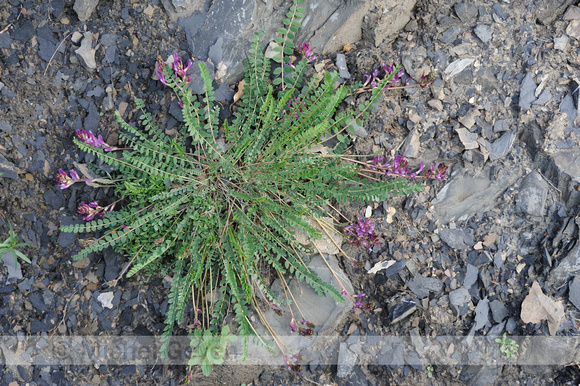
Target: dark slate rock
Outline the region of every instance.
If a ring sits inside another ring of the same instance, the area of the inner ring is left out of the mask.
[[[102,98],[105,94],[105,90],[104,88],[100,86],[96,86],[95,88],[87,93],[87,96],[91,97],[95,97],[98,100]]]
[[[40,320],[36,319],[31,319],[30,329],[29,333],[34,334],[40,332],[46,332],[53,328],[56,324],[58,320],[58,317],[55,312],[51,310],[52,311],[48,311],[44,319]]]
[[[216,101],[232,101],[235,94],[235,92],[229,90],[229,86],[226,84],[220,84],[220,85],[214,92],[214,96]]]
[[[566,95],[563,99],[559,106],[560,112],[567,114],[568,125],[569,123],[568,129],[569,129],[574,127],[574,122],[578,115],[577,107],[576,109],[572,95]]]
[[[427,297],[431,291],[437,293],[442,291],[443,287],[443,282],[437,278],[431,277],[426,277],[419,275],[406,283],[410,290],[420,299]]]
[[[460,308],[464,306],[470,301],[471,297],[471,296],[466,288],[462,287],[458,289],[450,292],[449,295],[449,300],[450,304],[458,308]]]
[[[494,124],[493,131],[496,132],[504,132],[509,130],[509,126],[506,120],[504,119],[500,119],[502,120],[497,120]]]
[[[65,5],[65,0],[52,0],[50,3],[50,7],[52,10],[52,15],[55,19],[59,19],[64,9]]]
[[[392,307],[390,311],[391,317],[391,323],[394,324],[404,319],[413,313],[417,308],[417,304],[414,300],[408,297],[398,303],[393,307]]]
[[[494,161],[497,159],[502,158],[508,154],[512,146],[516,136],[516,134],[509,131],[505,133],[498,139],[491,144],[490,160]]]
[[[28,299],[36,310],[37,312],[40,311],[40,312],[44,311],[47,307],[43,299],[43,298],[42,294],[38,293],[39,292],[32,294]]]
[[[7,67],[13,67],[19,64],[20,62],[20,60],[17,54],[15,53],[14,53],[8,57],[3,59],[6,66]],[[3,87],[2,92],[4,96],[4,90],[6,90],[6,88],[4,88]]]
[[[43,196],[46,202],[52,209],[56,209],[57,210],[64,206],[65,203],[64,196],[60,190],[59,190],[55,194],[54,190],[47,190]]]
[[[16,26],[11,34],[11,38],[18,41],[25,42],[29,40],[35,33],[35,28],[31,20],[26,20],[22,25]]]
[[[460,229],[446,229],[439,230],[439,235],[443,242],[445,242],[448,246],[452,248],[461,250],[466,249],[473,244],[473,236],[469,235],[464,231]]]
[[[492,301],[489,305],[490,306],[493,318],[496,323],[500,323],[504,320],[508,313],[508,311],[504,304],[499,300],[497,299]]]
[[[15,258],[14,254],[10,251],[3,253],[1,259],[5,267],[7,268],[8,274],[7,280],[10,281],[15,280],[19,280],[23,278],[20,262]]]
[[[527,176],[526,176],[522,182],[520,189],[516,198],[516,203],[515,208],[516,212],[538,217],[543,216],[545,209],[545,204],[549,187],[548,183],[543,178],[537,171],[534,171]]]
[[[75,0],[73,8],[77,14],[80,21],[83,22],[87,21],[98,5],[99,0]]]
[[[502,268],[503,264],[503,258],[502,260],[501,252],[498,250],[495,255],[493,262],[494,262],[494,265],[498,270]]]
[[[545,89],[539,96],[537,100],[533,102],[533,105],[544,105],[549,102],[552,98],[552,95],[550,91],[551,90]]]
[[[489,301],[487,297],[478,302],[475,311],[475,331],[481,330],[483,328],[488,324],[489,305]]]
[[[189,85],[190,90],[195,94],[200,95],[205,93],[205,89],[204,82],[201,76],[201,71],[197,62],[195,62],[190,68],[187,73],[191,77],[191,81]],[[213,79],[215,74],[215,69],[214,65],[210,62],[204,62],[205,65],[209,73],[211,79]]]
[[[356,364],[358,359],[357,355],[348,348],[347,344],[343,342],[339,347],[338,359],[337,368],[337,378],[344,378],[350,374]]]
[[[115,46],[119,37],[118,35],[113,33],[108,33],[110,34],[103,34],[100,38],[100,43],[106,47]]]
[[[362,371],[360,367],[361,366],[356,366],[349,376],[345,379],[345,384],[349,385],[350,386],[365,386],[370,385],[369,381],[367,381],[366,376]]]
[[[537,86],[532,77],[531,73],[528,72],[525,77],[521,84],[520,90],[519,105],[522,110],[526,110],[530,108],[532,103],[536,100],[535,93]]]
[[[477,17],[478,13],[478,7],[470,3],[457,3],[454,8],[455,12],[461,21],[465,23],[468,23],[472,21]]]
[[[505,12],[502,6],[498,3],[497,3],[493,5],[492,8],[496,15],[502,19],[505,19],[509,17],[509,14]]]
[[[490,256],[485,252],[474,251],[476,250],[469,252],[467,260],[468,263],[473,265],[479,268],[485,264],[489,263],[492,261]]]
[[[6,133],[12,133],[12,128],[10,124],[8,122],[0,120],[0,130]]]
[[[106,248],[103,252],[103,256],[105,263],[105,269],[104,276],[106,281],[111,281],[116,279],[121,271],[121,255],[113,250],[112,248]]]
[[[382,271],[381,271],[384,276],[388,278],[400,272],[406,267],[407,262],[406,258],[395,263],[388,268]]]
[[[75,242],[77,238],[77,234],[72,232],[60,232],[57,242],[63,249],[71,245]],[[80,224],[85,224],[85,220],[79,219],[76,220],[71,217],[67,216],[61,219],[61,226]]]
[[[213,45],[209,48],[209,52],[208,57],[216,67],[222,60],[223,54],[223,38],[219,37],[214,45]]]
[[[493,29],[491,27],[482,24],[477,26],[474,30],[475,33],[478,38],[484,43],[488,43],[491,38],[493,33]]]
[[[18,180],[18,176],[16,167],[10,162],[0,154],[0,178],[9,178],[14,180]]]
[[[569,299],[576,308],[580,310],[580,280],[578,276],[577,276],[570,282],[569,287]]]
[[[184,121],[182,110],[182,109],[179,104],[179,100],[173,100],[171,103],[168,111],[170,115],[172,115],[177,121],[182,122]]]
[[[452,42],[456,39],[460,32],[460,28],[456,27],[450,27],[443,33],[440,39],[441,43],[448,44]]]
[[[99,127],[99,123],[101,118],[98,110],[94,102],[90,102],[88,108],[88,113],[84,120],[84,129],[89,130],[96,134]]]
[[[468,264],[464,281],[464,287],[468,289],[472,287],[471,286],[477,282],[478,275],[480,270],[476,267],[470,264]]]
[[[7,49],[9,49],[12,41],[11,36],[9,33],[4,33],[0,34],[0,48]]]

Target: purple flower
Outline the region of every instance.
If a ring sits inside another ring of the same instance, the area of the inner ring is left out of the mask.
[[[180,77],[184,80],[189,79],[187,75],[187,70],[191,67],[192,63],[191,59],[188,59],[187,64],[185,67],[183,63],[176,52],[173,55],[173,62],[172,66],[175,73],[175,75]]]
[[[79,139],[83,142],[90,145],[97,147],[102,147],[106,152],[112,151],[118,149],[115,147],[109,146],[103,139],[101,135],[95,136],[91,131],[87,130],[76,130],[76,134]]]
[[[412,168],[407,168],[408,162],[402,155],[396,155],[392,160],[392,165],[391,162],[391,158],[390,157],[385,160],[385,156],[377,156],[371,161],[369,166],[373,171],[378,169],[384,171],[386,176],[406,177],[413,178],[417,177],[423,170],[425,166],[424,162],[422,160],[418,168],[415,172],[411,172]]]
[[[80,179],[76,171],[74,170],[69,170],[70,176],[70,178],[67,174],[63,169],[59,169],[59,170],[55,178],[55,179],[58,183],[60,189],[65,189],[69,187],[75,183],[76,182],[80,181]]]
[[[285,311],[281,309],[278,305],[274,304],[270,304],[270,306],[275,313],[280,316],[284,315]]]
[[[304,42],[299,44],[299,50],[302,54],[308,61],[308,63],[310,63],[314,61],[316,57],[315,58],[314,49],[309,47],[309,43]]]
[[[349,242],[356,246],[363,246],[371,251],[374,245],[379,245],[383,243],[378,242],[378,235],[373,231],[375,224],[368,219],[361,217],[359,217],[357,223],[349,225],[343,228],[343,231],[348,234],[349,238]]]
[[[438,164],[433,164],[429,170],[425,173],[426,178],[431,178],[435,179],[442,180],[447,178],[448,165],[444,163],[440,163]]]
[[[88,204],[81,202],[81,205],[77,208],[77,213],[87,215],[83,217],[84,220],[89,221],[93,219],[96,215],[103,216],[108,212],[110,212],[113,210],[114,204],[107,207],[103,207],[99,206],[97,202],[91,202]]]
[[[432,71],[430,73],[426,75],[423,73],[420,79],[419,84],[421,88],[425,88],[426,87],[430,84],[434,82],[435,78],[435,77]]]
[[[348,294],[346,290],[347,289],[343,289],[341,293],[342,296],[347,296]]]
[[[296,355],[289,357],[285,355],[284,354],[283,359],[288,369],[297,373],[298,373],[299,375],[303,368],[300,362],[305,360],[304,359],[304,355],[300,353],[296,354]]]

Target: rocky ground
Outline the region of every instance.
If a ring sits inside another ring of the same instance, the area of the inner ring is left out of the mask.
[[[191,381],[197,384],[448,384],[577,384],[580,380],[577,337],[580,305],[580,246],[577,242],[580,170],[578,110],[580,10],[569,1],[486,1],[418,0],[411,12],[396,7],[383,15],[378,1],[340,2],[342,9],[364,13],[362,41],[343,45],[356,38],[344,32],[362,28],[337,12],[342,43],[324,38],[322,22],[312,40],[325,47],[317,58],[329,68],[339,65],[343,79],[362,79],[382,62],[401,62],[414,82],[432,69],[438,79],[427,89],[412,88],[388,92],[363,127],[358,128],[353,153],[402,153],[414,163],[447,161],[452,172],[448,181],[427,182],[423,191],[405,198],[342,207],[353,219],[368,212],[376,222],[383,243],[370,252],[344,247],[365,262],[365,268],[355,270],[339,253],[336,260],[356,292],[363,290],[377,305],[371,314],[328,306],[333,318],[321,324],[335,334],[311,352],[301,379],[282,366],[223,366],[209,380],[185,366],[136,365],[112,366],[6,365],[1,372],[2,384],[172,384]],[[251,9],[240,18],[222,18],[224,1],[99,1],[96,9],[82,9],[80,1],[0,0],[0,211],[0,230],[7,235],[9,221],[27,247],[19,249],[33,261],[16,265],[8,257],[0,267],[0,323],[5,339],[0,347],[5,361],[28,336],[46,340],[55,335],[157,335],[162,332],[169,278],[121,280],[115,288],[105,285],[119,276],[126,259],[110,250],[73,263],[71,257],[85,237],[59,232],[59,226],[80,221],[75,209],[81,201],[112,199],[113,192],[79,185],[61,191],[53,179],[58,168],[72,169],[94,161],[72,144],[74,129],[87,129],[103,135],[109,144],[115,145],[118,137],[113,112],[117,108],[128,121],[136,120],[132,96],[144,98],[154,115],[170,134],[178,125],[177,103],[153,76],[156,56],[167,57],[174,52],[213,62],[215,78],[232,84],[219,86],[224,118],[235,89],[236,39],[226,34],[216,42],[219,20],[234,25],[251,21]],[[521,345],[516,358],[507,359],[494,339],[505,332]],[[389,14],[407,18],[397,31],[385,31]],[[193,3],[196,12],[180,19],[179,3]],[[240,11],[256,3],[236,1]],[[348,100],[355,108],[360,95]],[[539,339],[555,337],[549,344]],[[266,6],[260,12],[275,12]]]

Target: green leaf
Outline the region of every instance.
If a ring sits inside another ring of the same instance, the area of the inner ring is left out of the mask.
[[[301,27],[301,25],[300,21],[296,20],[293,20],[292,23],[293,26],[299,28]]]
[[[272,58],[275,62],[281,62],[282,60],[282,56],[278,54],[276,55]]]
[[[290,32],[287,33],[287,38],[290,39],[294,39],[295,37],[294,33]],[[292,27],[289,28],[292,29]]]
[[[211,374],[211,366],[208,360],[206,359],[202,362],[201,366],[203,374],[207,377],[208,376]]]
[[[280,85],[282,82],[282,78],[276,78],[274,79],[273,79],[272,83],[275,85]]]
[[[295,17],[299,18],[301,18],[299,19],[304,18],[304,14],[300,12],[296,12]]]
[[[363,126],[363,123],[361,119],[359,118],[356,119],[356,124],[359,126]]]
[[[282,68],[281,67],[277,67],[273,70],[273,74],[276,75],[277,75],[281,74],[282,70]]]
[[[291,20],[287,18],[283,19],[283,24],[288,26],[289,25],[291,24]]]
[[[284,49],[284,53],[287,55],[291,55],[293,54],[293,50],[289,46],[285,46]]]
[[[279,44],[283,44],[284,42],[284,38],[282,37],[278,37],[274,39],[275,42]]]
[[[296,7],[296,11],[300,13],[304,13],[305,12],[305,8],[303,7]]]
[[[287,29],[283,28],[278,28],[277,32],[282,35],[286,34],[288,32]]]
[[[295,44],[290,40],[286,40],[285,43],[287,47],[294,48],[295,46]]]

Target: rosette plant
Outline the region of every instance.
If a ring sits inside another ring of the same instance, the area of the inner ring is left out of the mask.
[[[184,122],[178,135],[171,137],[155,125],[142,100],[135,99],[136,108],[142,111],[139,128],[128,125],[117,112],[124,148],[111,148],[79,136],[74,141],[80,148],[115,167],[116,194],[120,197],[114,211],[104,210],[90,223],[62,227],[67,232],[99,232],[99,237],[76,255],[75,260],[111,246],[126,255],[130,262],[127,277],[140,272],[156,276],[170,274],[172,278],[164,335],[167,344],[176,323],[182,322],[189,305],[194,325],[206,334],[220,334],[228,308],[233,310],[244,354],[247,357],[248,339],[257,333],[250,320],[252,311],[263,319],[263,306],[275,308],[291,301],[277,298],[270,288],[272,278],[293,275],[306,282],[321,296],[330,295],[338,301],[344,300],[341,290],[321,280],[301,258],[314,250],[296,241],[294,229],[314,238],[322,237],[321,232],[305,219],[327,217],[331,201],[382,200],[392,195],[417,191],[422,186],[403,178],[367,178],[364,174],[365,162],[353,162],[343,156],[353,132],[352,125],[367,117],[370,108],[387,86],[397,82],[402,73],[400,65],[390,66],[373,88],[368,88],[369,98],[355,110],[336,111],[345,97],[367,87],[361,82],[340,85],[337,72],[327,73],[321,79],[310,73],[315,55],[307,44],[295,46],[294,41],[304,10],[299,5],[304,0],[295,0],[276,39],[274,60],[264,57],[260,34],[256,34],[246,59],[243,94],[235,106],[234,118],[220,121],[210,75],[202,62],[198,63],[205,86],[205,95],[194,96],[188,86],[190,78],[187,72],[192,63],[183,63],[176,54],[168,61],[159,60],[157,74],[161,82],[172,90],[182,107]],[[333,144],[326,154],[315,152],[314,147],[324,142]]]

